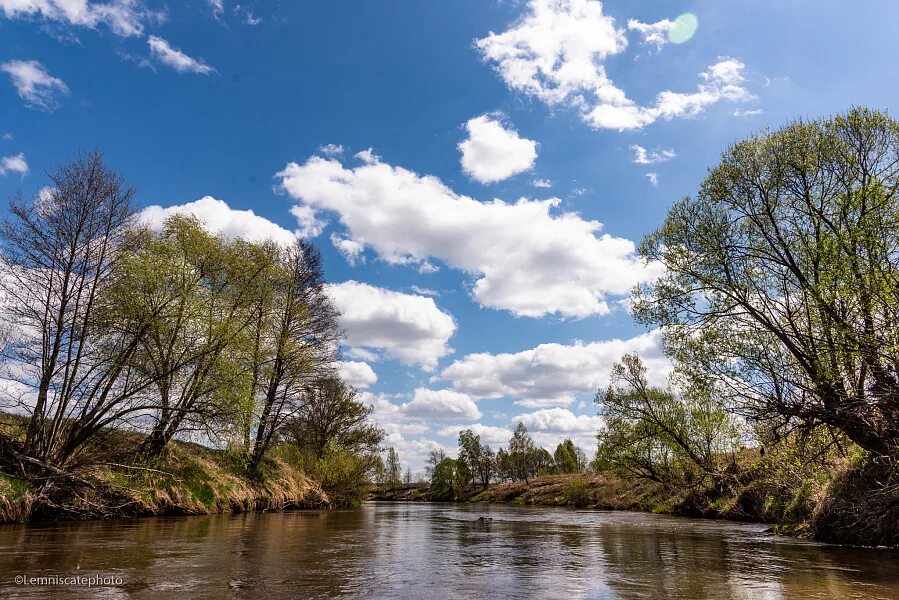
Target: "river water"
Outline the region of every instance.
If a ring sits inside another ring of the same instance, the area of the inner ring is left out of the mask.
[[[192,599],[255,598],[268,600],[347,597],[428,599],[453,598],[543,599],[616,598],[899,598],[899,552],[823,546],[765,533],[765,526],[627,513],[504,506],[407,503],[370,503],[356,510],[294,512],[0,527],[0,598],[159,598]],[[58,577],[55,583],[16,584],[16,578]],[[106,578],[109,585],[86,586],[90,577]],[[81,583],[63,578],[84,577]],[[477,521],[481,515],[493,521]]]

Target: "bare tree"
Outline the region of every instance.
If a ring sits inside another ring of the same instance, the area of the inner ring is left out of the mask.
[[[4,352],[6,378],[14,383],[8,386],[7,401],[32,414],[23,450],[36,459],[65,463],[95,432],[141,410],[139,401],[152,382],[134,375],[127,365],[147,332],[154,314],[144,314],[132,319],[113,319],[109,309],[112,299],[103,295],[128,244],[134,192],[118,175],[105,167],[98,151],[80,157],[49,175],[50,185],[29,202],[18,198],[10,203],[10,216],[0,228],[0,284],[6,300],[4,310],[13,328]]]

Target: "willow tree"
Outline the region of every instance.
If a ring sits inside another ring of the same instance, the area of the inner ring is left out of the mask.
[[[208,233],[198,219],[188,216],[174,216],[167,219],[159,233],[140,231],[138,249],[122,261],[123,276],[117,278],[113,286],[125,301],[118,303],[117,311],[145,312],[160,298],[166,298],[166,308],[152,324],[133,359],[134,368],[155,381],[155,401],[148,408],[149,431],[140,451],[146,457],[156,456],[176,434],[186,431],[200,431],[211,440],[238,415],[247,386],[240,359],[247,342],[245,333],[252,321],[251,307],[258,290],[258,283],[270,267],[246,241],[228,239]]]
[[[696,196],[676,202],[662,226],[644,240],[639,250],[645,259],[662,263],[666,275],[636,291],[636,316],[644,323],[665,328],[667,349],[683,368],[698,377],[709,377],[736,409],[775,428],[830,426],[842,432],[861,447],[877,455],[894,455],[899,447],[899,243],[899,124],[883,113],[860,108],[830,119],[796,122],[780,130],[763,132],[724,151],[720,164],[711,170]]]

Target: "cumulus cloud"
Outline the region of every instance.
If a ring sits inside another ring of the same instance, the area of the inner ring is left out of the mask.
[[[605,59],[624,51],[627,46],[625,30],[617,27],[613,18],[603,13],[603,5],[597,0],[530,0],[526,13],[505,32],[489,34],[475,43],[485,59],[492,63],[509,88],[536,97],[550,106],[566,105],[580,111],[583,120],[594,128],[639,129],[661,119],[695,116],[710,105],[723,100],[742,101],[752,97],[742,84],[743,63],[731,58],[724,58],[700,75],[701,82],[694,93],[660,92],[652,106],[640,106],[610,80],[604,66]],[[657,23],[643,27],[654,44],[657,31],[664,26]]]
[[[537,159],[536,142],[519,136],[517,132],[504,126],[501,120],[503,115],[482,115],[468,121],[465,127],[469,137],[459,144],[458,148],[461,153],[461,163],[463,171],[478,182],[485,184],[497,182],[531,169]]]
[[[326,226],[326,222],[318,218],[316,211],[312,207],[301,205],[295,205],[290,208],[290,213],[296,218],[298,226],[297,232],[300,237],[308,238],[312,238],[316,237],[322,233]]]
[[[432,298],[393,291],[354,281],[348,281],[343,283],[328,285],[328,292],[341,314],[341,324],[346,332],[346,341],[351,347],[379,351],[406,364],[418,364],[428,371],[435,368],[439,359],[452,351],[447,342],[456,331],[456,323],[451,315],[439,309]]]
[[[332,144],[326,144],[318,147],[318,152],[326,156],[340,156],[344,153],[344,149],[342,145]]]
[[[371,366],[365,362],[357,361],[340,361],[337,366],[338,373],[341,379],[347,384],[357,388],[367,388],[376,383],[378,378]]]
[[[408,416],[440,420],[458,419],[462,420],[469,419],[479,419],[482,415],[473,399],[465,394],[451,390],[434,390],[423,388],[417,388],[411,401],[401,406],[401,412]]]
[[[642,36],[642,45],[655,45],[657,50],[668,42],[668,32],[675,27],[675,22],[671,20],[666,19],[653,23],[643,23],[635,19],[630,19],[627,24],[629,30],[636,31]]]
[[[147,39],[151,54],[155,59],[181,73],[187,73],[208,74],[216,71],[214,68],[197,59],[189,56],[178,49],[172,47],[165,39],[152,35]]]
[[[18,94],[25,102],[26,106],[51,113],[61,105],[57,97],[70,93],[67,85],[60,79],[49,74],[41,63],[35,60],[11,60],[0,65],[0,69],[9,75]]]
[[[536,442],[552,451],[555,446],[567,438],[572,439],[576,445],[588,451],[596,444],[595,435],[604,426],[602,417],[594,415],[576,415],[566,408],[549,408],[518,415],[512,419],[513,423],[523,423]]]
[[[9,173],[17,173],[23,177],[30,171],[24,153],[18,153],[18,154],[4,157],[0,157],[0,176],[4,176]]]
[[[551,180],[542,178],[538,178],[531,181],[531,186],[537,188],[543,188],[541,189],[551,188],[553,184]]]
[[[166,218],[172,215],[191,215],[200,220],[209,232],[231,238],[241,238],[251,242],[260,242],[270,240],[282,245],[289,245],[295,242],[297,235],[262,217],[257,215],[251,210],[232,209],[226,202],[210,196],[206,196],[198,200],[184,204],[165,207],[155,205],[147,207],[138,214],[139,221],[154,230],[160,230]]]
[[[161,13],[148,11],[140,0],[108,0],[104,2],[91,2],[87,0],[0,0],[0,10],[6,18],[12,19],[23,18],[33,18],[64,25],[93,28],[102,24],[108,27],[114,34],[127,37],[142,35],[146,22],[162,19]]]
[[[515,399],[519,405],[529,407],[570,406],[576,393],[592,393],[608,384],[608,377],[612,367],[624,354],[636,352],[644,360],[649,381],[655,385],[664,385],[671,370],[671,365],[661,349],[661,333],[657,330],[625,340],[617,339],[588,343],[578,342],[568,345],[555,343],[541,344],[534,348],[514,353],[473,353],[455,361],[440,373],[440,378],[450,382],[453,389],[477,399],[486,399],[508,397]]]
[[[628,294],[635,284],[652,279],[660,273],[659,265],[645,266],[636,255],[633,241],[599,233],[603,225],[573,213],[554,214],[560,203],[560,199],[481,202],[454,192],[435,177],[425,176],[378,161],[348,169],[338,161],[315,156],[303,164],[290,163],[278,175],[282,188],[305,208],[336,213],[352,239],[373,249],[379,258],[389,263],[434,267],[427,260],[432,257],[476,277],[471,293],[476,301],[483,306],[511,311],[515,315],[535,317],[556,313],[566,317],[583,317],[610,312],[605,296]]]
[[[661,149],[650,151],[639,145],[635,144],[630,147],[634,154],[633,162],[637,164],[646,165],[656,164],[670,160],[676,157],[676,152],[672,149]]]
[[[507,445],[512,435],[512,431],[508,428],[484,425],[480,423],[475,423],[467,425],[448,426],[438,431],[437,435],[448,437],[457,437],[462,430],[469,429],[476,435],[480,436],[482,443],[497,445]]]
[[[358,263],[364,262],[364,245],[354,240],[344,237],[332,232],[330,239],[332,244],[351,266],[355,266]]]

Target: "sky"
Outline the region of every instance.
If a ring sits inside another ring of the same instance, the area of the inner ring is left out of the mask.
[[[428,451],[442,446],[453,456],[459,430],[470,427],[494,447],[506,443],[519,420],[549,450],[568,436],[592,456],[601,419],[592,400],[620,356],[633,351],[644,357],[652,383],[664,384],[670,367],[659,346],[660,335],[633,323],[626,302],[632,286],[656,278],[661,268],[641,262],[635,248],[662,220],[671,202],[695,192],[726,146],[768,127],[829,115],[859,105],[892,111],[896,102],[899,3],[887,0],[853,3],[830,0],[637,2],[585,0],[428,0],[293,2],[198,0],[165,4],[147,0],[0,0],[0,194],[33,196],[47,183],[46,173],[86,150],[101,149],[106,162],[136,187],[143,222],[157,227],[167,215],[188,211],[220,235],[290,242],[296,235],[312,239],[323,254],[326,277],[346,334],[340,371],[358,389],[405,464],[420,470]]]

